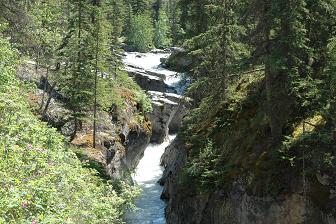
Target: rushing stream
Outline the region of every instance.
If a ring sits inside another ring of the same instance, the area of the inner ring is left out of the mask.
[[[142,192],[138,199],[134,202],[137,208],[135,211],[130,211],[126,216],[126,222],[129,224],[166,224],[164,213],[166,203],[160,199],[162,188],[158,183],[158,181],[162,175],[163,169],[160,165],[160,159],[165,149],[176,136],[170,135],[163,144],[150,144],[145,151],[144,156],[139,163],[133,178],[136,183],[141,187]],[[179,83],[180,79],[176,74],[176,72],[170,71],[161,67],[160,58],[167,58],[170,53],[141,53],[133,52],[128,54],[127,52],[123,62],[128,66],[142,69],[146,71],[158,73],[164,75],[166,86],[174,87]]]
[[[147,148],[144,155],[137,168],[134,176],[134,180],[141,187],[142,191],[141,195],[135,202],[137,209],[126,216],[127,223],[132,224],[165,224],[164,210],[166,203],[160,199],[160,195],[162,191],[162,187],[156,182],[160,179],[163,169],[160,165],[160,159],[165,149],[169,144],[176,136],[170,136],[163,144],[150,144]]]

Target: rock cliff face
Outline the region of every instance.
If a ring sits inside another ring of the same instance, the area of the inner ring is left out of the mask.
[[[165,149],[165,151],[161,158],[161,164],[164,168],[163,175],[159,182],[164,188],[163,193],[162,191],[161,198],[164,199],[169,200],[169,204],[167,210],[167,212],[171,207],[177,194],[177,181],[183,167],[186,161],[187,156],[185,150],[178,137]],[[170,214],[168,211],[167,215]]]
[[[152,69],[145,69],[133,64],[126,60],[126,65],[125,70],[142,89],[146,90],[152,101],[153,112],[149,115],[152,126],[152,133],[151,142],[162,144],[169,133],[176,133],[181,125],[183,119],[191,105],[191,99],[183,97],[173,92],[177,92],[174,86],[170,86],[166,84],[166,74],[160,73],[160,69],[150,68]],[[176,52],[172,49],[168,51],[152,51],[150,57],[153,57],[153,55],[170,52]],[[132,53],[132,57],[144,59],[146,55],[139,53]]]
[[[192,65],[192,59],[183,48],[174,47],[176,48],[171,48],[171,51],[172,53],[170,57],[166,59],[163,59],[162,62],[165,67],[171,70],[179,72],[185,72],[190,70]]]
[[[181,186],[179,180],[182,169],[186,162],[187,154],[181,141],[177,138],[166,150],[162,158],[162,164],[165,168],[163,176],[159,183],[165,187],[161,197],[168,200],[168,204],[166,211],[167,224],[271,224],[299,224],[303,223],[312,224],[322,223],[329,224],[336,224],[335,218],[327,215],[310,201],[304,199],[301,192],[275,197],[261,197],[249,195],[243,187],[238,183],[233,184],[231,191],[216,191],[206,194],[194,194],[187,191],[185,186]]]
[[[154,91],[165,92],[166,90],[166,85],[164,82],[164,78],[158,74],[152,72],[148,72],[140,68],[137,68],[128,66],[124,69],[142,89],[148,91]]]
[[[105,152],[105,159],[107,168],[107,172],[110,177],[117,179],[126,178],[130,178],[129,174],[134,170],[143,156],[145,150],[149,143],[150,139],[150,132],[146,131],[140,127],[136,127],[131,130],[126,137],[126,141],[123,143],[114,139],[110,139],[104,142],[105,146],[108,146],[108,148]]]
[[[195,223],[196,224],[267,224],[271,223],[278,224],[293,224],[306,223],[310,224],[323,223],[330,224],[335,223],[335,220],[327,216],[309,203],[304,203],[304,199],[301,195],[297,194],[290,195],[275,199],[271,198],[264,198],[249,196],[246,193],[237,191],[238,192],[232,192],[228,195],[222,192],[216,192],[206,195],[201,195],[180,199],[170,205],[167,209],[167,213],[168,223],[181,224]]]
[[[118,179],[123,178],[131,180],[129,173],[135,169],[150,141],[151,133],[151,125],[147,118],[144,118],[142,122],[137,121],[136,117],[140,116],[136,103],[131,100],[126,100],[124,109],[112,105],[110,112],[104,111],[99,111],[97,116],[99,119],[97,130],[97,149],[92,149],[92,125],[90,121],[84,121],[81,130],[77,132],[77,136],[71,143],[82,148],[82,152],[78,156],[84,160],[88,160],[90,164],[97,164],[103,170],[104,174],[111,178]],[[66,138],[70,140],[70,136],[73,135],[75,126],[70,112],[66,107],[66,101],[61,94],[57,93],[57,88],[52,90],[51,98],[48,109],[42,114],[41,119],[45,121],[51,126],[59,130]],[[49,90],[51,85],[43,76],[47,73],[42,69],[36,70],[34,62],[29,62],[18,69],[18,75],[21,80],[28,82],[35,83],[38,88],[35,92],[31,92],[30,97],[31,103],[36,109],[36,113],[40,116],[41,111],[38,106],[42,104],[43,89]],[[48,97],[46,93],[44,98]]]
[[[176,94],[151,91],[147,92],[152,100],[153,111],[150,115],[151,120],[152,124],[152,134],[151,141],[153,142],[162,143],[169,132],[176,133],[180,127],[182,123],[182,119],[186,114],[191,105],[191,99],[187,98],[183,98],[182,96]]]

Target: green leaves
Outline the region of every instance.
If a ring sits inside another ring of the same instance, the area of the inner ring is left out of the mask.
[[[161,9],[159,12],[159,16],[158,20],[155,24],[154,35],[154,42],[156,47],[158,48],[162,48],[169,47],[171,43],[170,32],[170,28],[168,22],[168,18],[165,12]]]
[[[144,14],[140,14],[132,17],[131,21],[129,34],[127,38],[127,41],[133,49],[133,50],[142,52],[146,52],[153,48],[154,47],[153,40],[153,28],[152,24],[151,19],[148,15]]]
[[[0,90],[3,88],[7,88],[8,84],[14,81],[15,73],[15,66],[17,59],[17,52],[12,50],[11,51],[11,46],[9,42],[6,40],[0,37]]]
[[[84,168],[70,148],[66,146],[61,135],[55,129],[51,129],[41,122],[31,113],[22,93],[16,86],[14,79],[15,71],[15,53],[10,47],[7,41],[0,38],[0,76],[1,80],[0,85],[0,223],[97,223],[122,223],[121,217],[126,209],[137,194],[137,190],[122,183],[122,187],[118,188],[118,194],[111,183],[107,184],[97,177],[95,171]]]

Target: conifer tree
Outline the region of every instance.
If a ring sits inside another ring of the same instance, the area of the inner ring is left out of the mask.
[[[136,15],[132,18],[131,22],[130,33],[127,41],[134,50],[142,52],[146,52],[153,48],[153,28],[150,16],[146,14],[142,14],[140,15]]]
[[[207,5],[206,7],[210,20],[211,16],[216,18],[215,22],[209,27],[208,31],[201,34],[186,42],[189,49],[190,49],[195,61],[194,76],[195,81],[190,90],[194,97],[201,98],[215,96],[216,99],[220,99],[219,95],[225,94],[225,88],[229,81],[229,77],[239,72],[240,70],[240,61],[249,55],[248,49],[243,39],[245,28],[239,19],[240,14],[238,8],[240,1],[217,0],[215,3]]]
[[[123,34],[127,39],[131,34],[131,25],[134,14],[133,11],[131,4],[127,3],[125,3],[125,14],[124,25]]]
[[[170,29],[168,21],[168,18],[164,10],[162,8],[160,11],[159,9],[159,13],[158,22],[157,20],[155,24],[154,35],[154,43],[157,48],[163,48],[168,47],[171,43],[170,33]]]
[[[127,0],[130,5],[131,3],[132,9],[135,15],[141,14],[148,13],[148,10],[151,9],[151,4],[154,2],[151,0]]]
[[[324,87],[328,87],[326,89],[327,106],[327,118],[329,121],[330,119],[333,126],[333,135],[336,136],[336,37],[334,37],[329,40],[328,48],[328,52],[327,69],[324,71],[327,73],[326,80],[329,83]]]
[[[182,39],[185,34],[184,30],[182,29],[180,20],[181,18],[181,10],[178,3],[180,1],[176,0],[168,0],[166,3],[164,9],[165,7],[166,14],[168,18],[168,22],[170,27],[170,30],[172,41],[173,44],[176,45],[180,43]]]
[[[44,86],[40,109],[42,113],[42,116],[44,116],[47,110],[51,100],[51,93],[57,84],[54,80],[51,86],[47,90],[47,86],[50,82],[49,77],[55,75],[57,75],[59,67],[58,64],[59,64],[57,56],[58,50],[62,40],[62,33],[59,31],[64,27],[65,23],[62,10],[64,9],[62,5],[64,1],[49,0],[51,1],[36,1],[34,7],[32,7],[28,14],[32,20],[30,24],[31,30],[33,30],[32,35],[32,51],[35,56],[36,66],[36,70],[39,67],[46,69],[46,73],[44,76]],[[45,96],[48,92],[48,98],[45,104]]]
[[[185,38],[187,39],[193,37],[206,31],[208,27],[208,16],[206,11],[205,6],[210,4],[213,1],[207,0],[202,1],[194,0],[180,0],[179,5],[180,3],[181,11],[181,25],[184,30],[186,34]]]
[[[75,137],[77,130],[81,128],[82,121],[86,116],[86,112],[92,108],[92,101],[94,81],[93,71],[94,71],[94,52],[95,41],[94,28],[92,25],[91,17],[92,13],[92,5],[85,0],[78,0],[70,2],[70,13],[67,45],[62,50],[63,55],[66,60],[66,67],[63,72],[61,79],[61,89],[69,99],[68,105],[73,114],[75,129],[72,139]]]
[[[262,35],[258,39],[262,42],[258,42],[256,48],[256,55],[261,57],[265,66],[265,84],[267,99],[267,113],[272,136],[275,143],[278,143],[281,139],[283,129],[290,113],[290,109],[294,102],[291,96],[290,87],[293,81],[298,76],[298,67],[302,60],[297,53],[301,51],[306,47],[305,29],[301,19],[302,14],[305,10],[305,5],[303,0],[293,1],[287,0],[273,1],[256,0],[252,2],[252,9],[256,16],[257,20],[257,29],[255,33]]]

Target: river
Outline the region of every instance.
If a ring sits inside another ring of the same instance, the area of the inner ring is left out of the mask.
[[[141,187],[142,191],[141,195],[136,199],[135,204],[137,208],[135,211],[130,211],[125,218],[127,224],[166,224],[164,210],[167,204],[159,198],[163,189],[158,183],[158,181],[161,177],[163,172],[163,167],[160,166],[160,159],[165,149],[175,137],[175,135],[169,135],[164,143],[160,144],[149,144],[145,151],[144,156],[140,161],[133,176],[133,180]],[[166,58],[171,54],[167,53],[147,53],[129,52],[125,54],[124,63],[128,66],[130,66],[143,69],[143,70],[157,73],[164,75],[166,85],[176,90],[176,92],[180,92],[177,87],[180,81],[180,76],[176,75],[176,72],[165,69],[160,66],[161,62],[160,61],[161,58]]]

